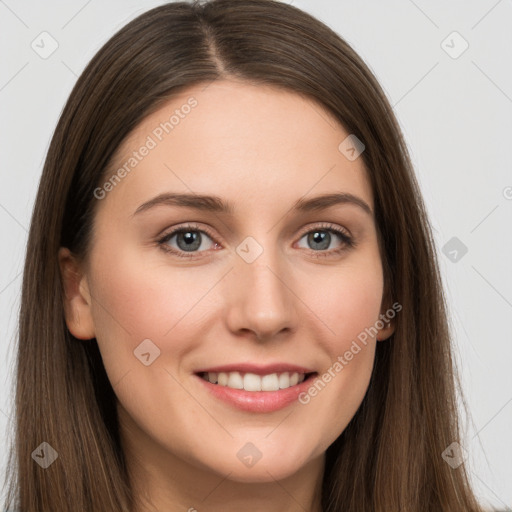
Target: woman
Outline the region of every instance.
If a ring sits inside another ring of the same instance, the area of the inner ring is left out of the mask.
[[[139,16],[108,41],[83,72],[70,96],[51,142],[33,214],[22,291],[16,401],[16,441],[12,454],[13,468],[8,506],[25,512],[53,510],[82,511],[266,510],[351,511],[479,511],[457,452],[459,439],[452,363],[444,300],[428,221],[403,139],[389,103],[367,66],[337,34],[297,8],[270,0],[215,0],[204,3],[169,3]]]

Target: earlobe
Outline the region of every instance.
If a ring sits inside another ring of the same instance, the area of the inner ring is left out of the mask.
[[[383,295],[381,303],[381,310],[379,318],[375,324],[378,330],[376,337],[377,341],[382,341],[386,340],[392,336],[395,330],[395,318],[397,311],[401,311],[401,305],[398,309],[394,309],[398,303],[392,303],[392,295],[389,288],[389,284],[385,283]]]
[[[92,316],[91,305],[91,298],[86,277],[75,258],[67,247],[60,247],[58,254],[58,258],[63,286],[63,300],[65,317],[67,326],[72,335],[79,339],[87,340],[95,337],[94,325]]]
[[[378,332],[376,337],[377,341],[382,341],[386,340],[394,333],[395,329],[395,324],[394,320],[395,314],[395,310],[392,308],[383,308],[384,312],[380,314],[379,319],[376,323],[376,327],[378,328]],[[390,310],[393,314],[393,316],[390,315]]]
[[[389,323],[385,323],[385,328],[384,326],[381,330],[380,328],[379,331],[376,337],[378,342],[379,341],[383,341],[387,339],[393,334],[395,329],[394,327],[394,323],[390,321]]]

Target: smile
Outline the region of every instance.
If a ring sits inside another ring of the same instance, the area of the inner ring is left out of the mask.
[[[250,372],[244,373],[235,371],[231,372],[202,372],[201,377],[210,383],[234,389],[243,389],[250,392],[265,391],[276,391],[289,388],[303,382],[306,377],[305,373],[292,372],[272,373],[261,376]]]
[[[211,398],[242,411],[257,413],[266,413],[279,410],[298,402],[299,395],[311,386],[318,373],[308,368],[283,363],[263,366],[259,366],[251,364],[237,363],[213,368],[204,368],[194,374],[198,382]]]

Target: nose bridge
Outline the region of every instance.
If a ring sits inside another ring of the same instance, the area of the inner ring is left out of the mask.
[[[228,316],[231,329],[235,331],[243,329],[252,331],[259,339],[271,337],[286,329],[295,330],[298,317],[296,309],[297,305],[295,297],[291,290],[291,275],[283,255],[275,243],[271,241],[273,236],[268,235],[259,237],[265,243],[261,243],[252,237],[248,237],[241,242],[236,250],[237,254],[234,271],[231,275],[230,311]]]

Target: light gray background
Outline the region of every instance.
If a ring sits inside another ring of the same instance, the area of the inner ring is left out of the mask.
[[[448,298],[465,393],[471,414],[464,443],[475,487],[483,503],[504,510],[512,510],[512,343],[512,151],[512,2],[508,0],[455,1],[397,0],[382,1],[286,0],[320,18],[345,38],[368,63],[387,93],[405,133],[435,231]],[[134,0],[31,1],[0,0],[0,110],[1,114],[0,209],[0,329],[0,436],[2,449],[0,471],[5,467],[10,408],[14,347],[24,251],[32,207],[47,148],[61,110],[81,70],[107,39],[133,17],[163,2]],[[55,52],[44,60],[30,46],[46,30],[59,44]],[[458,249],[456,262],[451,247],[444,254],[441,249],[454,236],[469,249],[464,256]],[[455,59],[465,42],[451,34],[456,30],[470,47]]]

